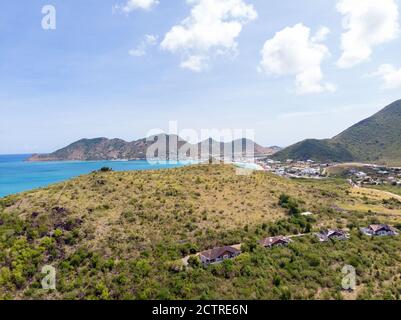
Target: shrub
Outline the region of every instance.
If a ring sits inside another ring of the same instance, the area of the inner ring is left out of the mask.
[[[200,266],[201,266],[201,262],[199,258],[200,257],[194,256],[190,256],[192,257],[189,257],[188,261],[188,265],[194,268],[196,268]]]
[[[279,205],[283,208],[288,209],[288,213],[291,215],[295,215],[300,214],[301,210],[300,210],[298,201],[289,196],[285,194],[281,194],[279,198]]]
[[[279,275],[275,275],[273,278],[273,285],[277,287],[279,287],[281,283],[281,279]]]

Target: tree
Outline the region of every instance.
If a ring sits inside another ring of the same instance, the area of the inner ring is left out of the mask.
[[[290,196],[285,194],[281,194],[279,198],[279,205],[284,208],[287,209],[288,209],[288,213],[291,215],[296,215],[300,214],[301,211],[299,207],[298,201]]]
[[[200,261],[199,257],[195,256],[190,256],[192,257],[189,257],[188,261],[188,265],[194,268],[196,268],[200,266],[201,265],[201,261]]]

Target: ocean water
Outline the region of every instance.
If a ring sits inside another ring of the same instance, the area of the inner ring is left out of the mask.
[[[236,162],[233,164],[237,167],[244,169],[254,170],[259,171],[263,171],[263,167],[255,163],[237,162]]]
[[[12,194],[47,186],[51,184],[64,181],[71,178],[97,170],[103,167],[109,167],[116,171],[143,170],[154,170],[158,169],[179,167],[189,164],[189,162],[178,162],[150,163],[144,160],[128,161],[93,161],[83,162],[79,161],[53,162],[28,162],[24,161],[31,155],[0,155],[0,198]]]

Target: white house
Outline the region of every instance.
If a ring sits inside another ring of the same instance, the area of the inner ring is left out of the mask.
[[[398,235],[398,231],[395,228],[388,225],[382,224],[378,224],[374,225],[370,225],[369,227],[360,229],[363,234],[370,236],[393,236]]]
[[[328,229],[330,230],[325,230],[315,234],[318,238],[320,242],[326,242],[330,240],[330,239],[339,240],[345,240],[349,239],[349,233],[348,235],[345,231],[337,229],[338,230],[332,230]]]

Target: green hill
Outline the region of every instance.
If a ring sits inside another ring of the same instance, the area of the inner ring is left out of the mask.
[[[291,180],[257,171],[248,176],[239,176],[232,165],[196,165],[177,169],[143,172],[97,172],[48,187],[0,199],[0,299],[314,299],[369,299],[396,299],[400,297],[401,237],[388,237],[369,239],[358,232],[358,228],[376,222],[399,225],[401,202],[364,193],[363,187],[355,191],[343,180],[307,181]],[[317,231],[328,228],[350,228],[351,241],[320,244],[313,235],[297,238],[288,248],[264,249],[255,242],[266,236],[294,234]],[[195,264],[188,268],[183,267],[181,259],[189,254],[219,246],[244,243],[243,254],[234,260],[227,260],[222,264],[206,267]],[[357,288],[353,293],[341,290],[342,268],[346,265],[355,266],[358,275]],[[41,271],[46,264],[56,268],[56,290],[45,291],[40,283],[44,277]],[[290,211],[288,206],[279,205],[284,194],[294,208],[316,213],[308,218]]]
[[[310,159],[321,162],[334,161],[338,162],[353,161],[368,162],[388,164],[401,164],[401,100],[398,100],[369,118],[358,123],[331,139],[323,140],[305,140],[289,147],[275,154],[273,158],[281,160],[289,159],[300,160],[306,160]]]
[[[353,161],[354,157],[350,151],[346,147],[340,143],[334,143],[330,140],[323,140],[309,139],[295,144],[279,152],[273,156],[275,159],[284,160],[288,159],[301,160],[312,160],[320,162],[332,162],[330,161],[340,162]]]

